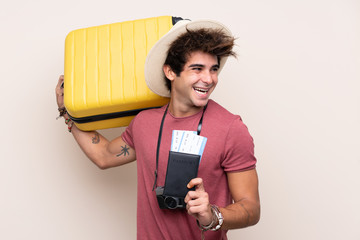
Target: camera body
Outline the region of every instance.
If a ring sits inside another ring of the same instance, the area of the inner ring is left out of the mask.
[[[189,181],[197,176],[198,168],[200,159],[200,155],[191,154],[179,152],[170,151],[169,156],[167,170],[165,180],[165,186],[156,187],[155,191],[157,199],[160,209],[169,209],[186,208],[186,203],[185,205],[184,199],[187,194],[188,190],[195,190],[195,188],[190,189],[186,188]]]
[[[171,196],[164,195],[164,187],[157,187],[155,190],[156,195],[159,207],[161,208],[159,209],[169,209],[186,208],[186,204],[183,197],[179,197]]]

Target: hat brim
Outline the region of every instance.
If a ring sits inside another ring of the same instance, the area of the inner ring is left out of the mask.
[[[218,22],[211,20],[197,20],[193,21],[187,20],[181,20],[174,25],[165,35],[156,42],[149,52],[146,59],[145,64],[145,79],[146,83],[150,90],[159,95],[165,97],[170,97],[170,92],[166,85],[164,72],[163,71],[163,66],[165,61],[167,57],[169,47],[172,42],[177,39],[177,37],[186,32],[186,29],[192,30],[203,29],[201,28],[219,29],[223,30],[226,34],[230,36],[232,35],[229,29],[224,25]],[[219,69],[219,74],[222,69],[228,57],[222,57]]]

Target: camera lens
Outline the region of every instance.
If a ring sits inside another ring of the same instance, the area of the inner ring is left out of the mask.
[[[178,200],[176,198],[172,197],[166,197],[164,201],[166,205],[169,209],[175,209],[178,205]]]

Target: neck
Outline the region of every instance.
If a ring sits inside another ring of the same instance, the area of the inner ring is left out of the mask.
[[[203,110],[203,106],[199,107],[195,106],[189,107],[184,104],[180,104],[176,103],[173,99],[171,99],[169,105],[169,110],[171,114],[175,117],[185,117],[193,115]]]

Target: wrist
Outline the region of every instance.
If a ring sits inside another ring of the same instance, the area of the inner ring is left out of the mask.
[[[198,227],[203,231],[212,230],[212,231],[216,231],[220,229],[222,225],[223,221],[223,217],[218,207],[214,205],[211,205],[211,209],[212,217],[211,221],[208,225],[204,225],[202,224],[197,220]]]
[[[199,218],[199,224],[203,226],[211,226],[209,225],[213,224],[214,220],[214,214],[210,204],[209,203],[208,210],[204,215],[203,214],[201,218]]]
[[[65,107],[58,107],[59,114],[58,118],[63,117],[61,116],[65,116],[63,115],[67,113],[67,112]]]
[[[64,117],[65,121],[66,126],[67,125],[69,133],[70,131],[71,133],[74,123],[70,118],[67,112],[65,107],[60,107],[58,108],[59,114],[59,116],[55,119],[59,119],[60,117]]]

